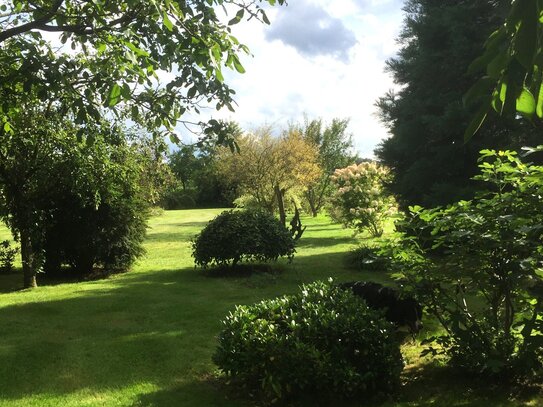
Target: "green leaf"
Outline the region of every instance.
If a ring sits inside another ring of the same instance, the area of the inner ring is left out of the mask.
[[[539,118],[543,118],[543,82],[540,86],[536,108],[536,113]]]
[[[173,31],[173,24],[168,15],[165,11],[163,14],[163,23],[166,28],[170,31]]]
[[[235,17],[228,22],[228,25],[234,25],[238,23],[243,19],[245,10],[242,8],[237,12]]]
[[[107,101],[108,106],[110,107],[114,106],[120,102],[121,88],[117,83],[111,88]]]
[[[483,97],[487,97],[490,93],[492,89],[495,85],[495,79],[488,76],[485,76],[478,80],[468,91],[463,97],[463,102],[465,106],[469,106],[480,98]]]
[[[467,143],[480,128],[482,125],[488,114],[490,107],[488,104],[484,104],[483,106],[472,120],[468,126],[464,134],[464,142]]]
[[[242,73],[242,74],[246,72],[245,69],[236,56],[234,56],[233,61],[234,66],[237,72]]]
[[[531,92],[527,88],[523,88],[516,102],[516,110],[520,113],[526,116],[531,117],[535,113],[536,109],[536,104],[535,99]]]

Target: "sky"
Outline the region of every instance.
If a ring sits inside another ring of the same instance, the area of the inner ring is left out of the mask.
[[[403,21],[402,0],[288,0],[288,6],[267,8],[267,14],[271,22],[270,26],[254,21],[244,21],[233,27],[233,33],[239,40],[250,48],[252,55],[240,58],[247,72],[241,75],[230,71],[225,74],[225,80],[236,92],[235,99],[238,105],[234,114],[228,111],[204,113],[210,117],[237,121],[247,131],[265,124],[272,125],[279,131],[292,122],[302,123],[305,115],[310,119],[321,118],[328,123],[334,118],[350,118],[349,132],[353,135],[355,148],[362,157],[372,157],[374,149],[380,141],[387,136],[387,132],[376,116],[375,100],[395,86],[389,74],[385,73],[385,61],[395,55],[399,48],[396,42]]]

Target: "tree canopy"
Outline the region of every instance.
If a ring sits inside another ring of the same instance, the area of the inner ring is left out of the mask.
[[[395,82],[402,87],[397,93],[390,92],[377,102],[383,121],[392,135],[382,142],[376,151],[378,158],[393,171],[394,178],[390,188],[398,197],[402,207],[415,204],[430,206],[444,204],[471,197],[477,185],[469,179],[478,172],[476,163],[479,150],[486,148],[518,149],[537,137],[532,127],[525,121],[492,118],[478,137],[468,144],[464,144],[464,133],[473,115],[473,104],[464,105],[462,98],[477,78],[477,74],[467,71],[470,64],[478,56],[488,35],[504,23],[499,8],[493,0],[455,1],[408,0],[405,6],[406,17],[399,41],[402,47],[397,57],[386,62]]]
[[[233,91],[223,81],[223,66],[244,72],[238,55],[249,50],[232,35],[230,26],[246,18],[254,18],[269,23],[260,3],[284,4],[286,0],[195,0],[186,2],[166,0],[129,0],[107,1],[63,0],[0,0],[0,119],[4,132],[15,131],[12,116],[19,107],[19,101],[31,93],[48,106],[54,105],[63,112],[72,114],[77,124],[99,121],[106,110],[116,116],[130,119],[149,129],[163,128],[175,140],[179,140],[174,129],[179,123],[190,124],[183,116],[189,112],[198,112],[202,105],[212,105],[218,109],[224,107],[233,110]],[[200,123],[204,135],[222,132],[221,123],[211,119],[208,123]],[[219,14],[221,8],[231,14],[229,22],[223,22]],[[43,33],[54,33],[53,40],[49,34],[46,38]]]

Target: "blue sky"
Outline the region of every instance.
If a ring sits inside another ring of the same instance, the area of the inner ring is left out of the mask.
[[[264,124],[273,124],[279,131],[290,122],[302,122],[304,114],[311,118],[322,117],[326,122],[336,117],[351,119],[350,130],[354,137],[356,150],[363,156],[371,158],[374,147],[388,134],[375,115],[374,101],[394,86],[390,76],[384,72],[385,61],[396,54],[398,47],[395,40],[401,28],[403,17],[401,0],[290,0],[288,6],[270,8],[267,13],[272,25],[267,26],[254,21],[239,23],[233,33],[243,43],[249,46],[252,55],[241,58],[247,72],[243,76],[230,71],[225,79],[236,92],[237,113],[223,112],[206,113],[212,117],[236,120],[246,131]]]

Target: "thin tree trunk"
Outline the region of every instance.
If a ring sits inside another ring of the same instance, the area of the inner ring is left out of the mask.
[[[286,216],[284,206],[283,196],[283,192],[280,188],[279,185],[275,185],[274,189],[277,201],[280,219],[281,223],[286,226]]]
[[[24,285],[24,288],[33,288],[37,287],[36,274],[34,254],[30,237],[26,231],[21,231],[20,234],[21,256],[22,262]]]

